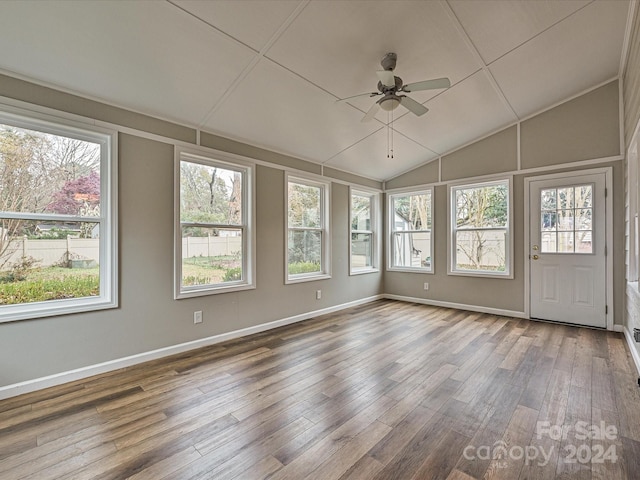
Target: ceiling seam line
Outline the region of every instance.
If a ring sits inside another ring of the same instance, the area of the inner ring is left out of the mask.
[[[591,0],[590,2],[584,5],[568,15],[550,25],[546,28],[529,38],[525,41],[512,48],[491,61],[486,66],[490,66],[499,60],[508,55],[514,51],[527,44],[533,40],[576,14],[595,2],[595,0]]]
[[[200,129],[204,128],[214,114],[240,85],[263,58],[267,58],[266,53],[288,28],[304,9],[309,4],[310,0],[303,0],[262,47],[259,51],[249,47],[252,51],[256,52],[253,58],[227,89],[217,102],[210,109],[199,124],[198,127]],[[211,25],[214,29],[218,30],[217,28]]]
[[[449,4],[447,0],[446,0],[440,4],[442,4],[455,27],[458,31],[469,49],[480,65],[482,70],[493,89],[507,109],[507,110],[511,112],[516,120],[519,120],[519,117],[515,110],[508,100],[490,71],[488,66],[480,54],[479,51],[464,28],[462,24]]]

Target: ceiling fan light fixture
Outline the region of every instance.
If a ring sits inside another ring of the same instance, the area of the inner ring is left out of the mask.
[[[391,111],[395,109],[400,105],[401,101],[401,97],[394,95],[387,95],[378,101],[380,108],[386,111]]]

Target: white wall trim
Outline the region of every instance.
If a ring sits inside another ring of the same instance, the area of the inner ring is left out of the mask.
[[[635,346],[635,342],[634,341],[633,336],[628,327],[624,327],[617,325],[615,326],[623,329],[625,338],[626,338],[628,344],[629,350],[634,361],[638,373],[640,373],[640,356]]]
[[[428,299],[390,294],[384,294],[383,298],[401,301],[456,309],[504,316],[527,319],[528,317],[525,312],[502,309],[496,308],[471,305]]]
[[[154,350],[133,355],[48,376],[0,387],[0,400],[82,379],[123,368],[208,346],[302,321],[314,317],[327,314],[368,303],[385,298],[385,295],[376,295],[322,309],[308,312],[246,328]]]

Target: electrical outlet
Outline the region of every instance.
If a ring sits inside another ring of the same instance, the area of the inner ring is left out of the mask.
[[[424,289],[425,291],[429,290],[429,284],[430,283],[426,282],[424,284]]]
[[[316,293],[316,298],[317,300],[321,299],[322,295],[322,291],[321,290],[317,290]]]
[[[194,314],[194,324],[198,324],[203,322],[203,312],[201,311],[195,311]]]

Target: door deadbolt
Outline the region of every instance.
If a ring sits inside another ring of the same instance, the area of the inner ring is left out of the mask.
[[[539,249],[538,245],[533,245],[532,248],[534,251],[540,250]]]

